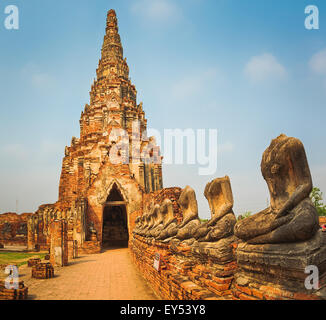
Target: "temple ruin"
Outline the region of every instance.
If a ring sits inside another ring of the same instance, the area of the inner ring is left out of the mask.
[[[126,60],[123,56],[123,49],[118,31],[117,18],[114,10],[109,10],[107,18],[106,33],[104,39],[99,64],[96,71],[97,77],[91,88],[90,97],[90,103],[85,106],[80,118],[80,138],[72,137],[71,145],[65,148],[65,156],[63,160],[59,189],[59,200],[54,204],[41,206],[37,212],[28,220],[28,248],[32,250],[36,246],[42,249],[48,248],[50,239],[49,230],[50,223],[57,219],[65,219],[67,223],[69,249],[73,247],[72,243],[76,241],[80,252],[99,252],[103,246],[116,244],[127,246],[130,232],[133,228],[134,220],[142,211],[144,194],[161,190],[163,186],[160,150],[153,138],[146,135],[147,123],[142,103],[136,104],[137,92],[129,77],[129,68]],[[124,130],[129,136],[123,137],[125,141],[120,141],[118,136],[119,130]]]
[[[54,204],[41,205],[35,213],[18,217],[14,214],[3,215],[0,219],[0,242],[6,244],[26,244],[29,250],[49,250],[49,262],[43,265],[36,263],[33,270],[35,277],[48,278],[53,276],[52,266],[63,267],[80,254],[100,253],[103,248],[114,246],[128,247],[133,261],[156,294],[162,299],[196,299],[219,300],[324,299],[326,267],[326,234],[319,230],[318,215],[309,197],[312,187],[312,180],[304,146],[298,139],[281,135],[272,141],[262,156],[261,170],[270,192],[271,206],[252,216],[238,221],[232,208],[234,204],[231,179],[227,176],[213,179],[203,191],[210,207],[211,219],[205,222],[200,221],[195,191],[190,186],[163,188],[162,169],[162,156],[154,138],[147,136],[147,123],[142,103],[137,104],[137,92],[129,77],[129,68],[123,53],[115,10],[109,10],[107,17],[106,31],[96,77],[90,92],[90,103],[85,106],[80,118],[80,138],[73,137],[70,145],[65,148],[60,179],[58,201]],[[305,287],[306,267],[315,265],[319,271],[319,287],[311,289]],[[122,130],[127,133],[122,138],[117,133]],[[22,293],[25,297],[27,290],[21,284]]]

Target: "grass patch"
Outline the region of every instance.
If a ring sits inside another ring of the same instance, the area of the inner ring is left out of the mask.
[[[27,261],[32,258],[37,258],[44,259],[44,258],[47,253],[34,253],[14,252],[0,252],[0,265],[7,265],[14,264],[18,266],[18,267],[22,265],[27,264]]]

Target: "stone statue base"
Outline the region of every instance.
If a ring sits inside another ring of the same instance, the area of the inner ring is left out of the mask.
[[[326,282],[326,233],[318,231],[314,237],[308,241],[296,243],[278,244],[252,245],[244,243],[239,243],[236,253],[238,268],[235,279],[233,295],[240,299],[250,298],[265,299],[292,299],[296,300],[317,299],[323,298],[322,290]],[[319,273],[319,290],[307,290],[305,286],[305,280],[311,273],[305,273],[305,268],[312,265],[317,266]]]
[[[234,260],[234,256],[233,251],[234,251],[233,244],[237,243],[238,239],[234,236],[229,236],[231,237],[223,238],[216,242],[199,242],[197,241],[193,243],[192,247],[192,251],[195,256],[207,256],[212,257],[219,263],[227,263]]]

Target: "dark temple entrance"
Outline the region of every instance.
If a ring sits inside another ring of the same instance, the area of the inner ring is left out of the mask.
[[[127,217],[126,204],[115,183],[107,199],[103,212],[103,224],[102,243],[102,247],[128,247],[128,241],[129,237],[128,230]]]

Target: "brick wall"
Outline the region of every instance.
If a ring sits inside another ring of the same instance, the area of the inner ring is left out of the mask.
[[[27,221],[28,217],[32,215],[31,213],[26,213],[19,215],[15,213],[5,213],[0,215],[0,243],[4,245],[17,246],[27,246]]]
[[[154,192],[148,194],[144,194],[143,199],[143,208],[146,208],[149,203],[150,205],[151,201],[154,201],[154,205],[156,204],[160,204],[166,199],[170,199],[173,205],[173,208],[174,214],[178,221],[181,222],[183,217],[182,214],[179,204],[177,202],[180,196],[182,189],[178,187],[170,187],[172,188],[167,188]]]
[[[130,254],[134,264],[159,298],[167,300],[323,300],[322,290],[307,290],[304,285],[307,274],[295,261],[293,267],[289,266],[289,261],[307,259],[302,265],[308,265],[311,260],[324,258],[326,249],[324,245],[326,239],[322,231],[309,241],[307,249],[301,244],[302,250],[296,244],[297,253],[292,258],[283,256],[281,251],[276,257],[266,250],[258,254],[256,250],[249,248],[247,252],[243,243],[236,239],[226,244],[232,246],[233,258],[225,260],[221,259],[221,252],[225,251],[221,246],[209,249],[200,250],[195,246],[177,245],[173,242],[165,243],[137,235],[133,236],[129,242]],[[319,284],[321,289],[325,287],[326,275],[323,265],[319,265]],[[160,254],[160,266],[158,271],[153,265],[156,254]],[[288,266],[281,266],[274,264],[275,260],[288,264]],[[320,238],[322,242],[315,242]],[[293,254],[290,250],[288,255]],[[306,256],[302,253],[306,252]]]
[[[236,265],[235,261],[226,261],[223,263],[217,260],[211,252],[204,254],[196,255],[196,250],[188,246],[174,246],[171,244],[165,244],[136,235],[130,242],[130,253],[133,261],[142,275],[148,282],[158,297],[169,300],[205,300],[232,299],[232,294],[231,288]],[[159,270],[154,268],[154,258],[156,253],[160,254],[161,262]]]

